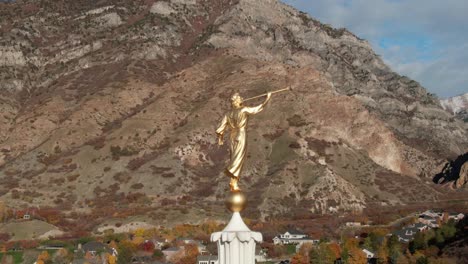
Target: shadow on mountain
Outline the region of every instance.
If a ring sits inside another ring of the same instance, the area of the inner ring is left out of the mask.
[[[448,182],[455,181],[459,178],[461,167],[462,167],[464,163],[468,161],[468,152],[459,156],[453,161],[447,162],[441,172],[434,176],[433,181],[435,183],[439,184],[443,184]]]

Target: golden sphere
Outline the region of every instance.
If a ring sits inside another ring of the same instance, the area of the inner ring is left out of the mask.
[[[238,191],[234,191],[233,193],[232,191],[226,201],[226,205],[228,209],[232,212],[240,212],[246,207],[247,201],[245,196],[242,192]]]

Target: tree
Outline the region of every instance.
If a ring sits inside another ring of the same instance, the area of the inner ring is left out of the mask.
[[[134,253],[136,252],[136,249],[135,245],[131,242],[127,240],[123,240],[125,241],[121,241],[118,245],[118,250],[117,248],[118,254],[117,263],[120,264],[125,264],[130,263]]]
[[[386,242],[384,239],[383,245],[379,246],[377,252],[376,251],[376,256],[378,264],[382,264],[387,263],[388,257],[388,248],[385,246]]]
[[[132,240],[132,243],[136,246],[138,247],[140,245],[145,241],[143,237],[139,236],[134,236]]]
[[[441,226],[440,229],[441,233],[445,239],[451,238],[455,235],[456,231],[457,231],[453,221],[449,221],[448,223]]]
[[[182,254],[177,255],[172,258],[172,262],[176,264],[191,264],[196,263],[196,259],[198,254],[199,254],[198,247],[194,244],[188,244],[184,246],[184,251],[180,253]]]
[[[363,248],[364,247],[366,249],[374,251],[374,246],[371,240],[370,236],[367,236],[364,240]]]
[[[61,248],[55,253],[52,259],[52,262],[55,264],[66,264],[70,263],[73,259],[73,256],[70,254],[69,253],[67,249],[63,248]]]
[[[306,255],[300,253],[296,253],[291,259],[291,264],[308,264],[309,262],[307,256],[304,256]]]
[[[341,249],[339,244],[335,243],[329,243],[328,246],[330,249],[330,251],[334,253],[335,257],[335,259],[339,259],[341,256]]]
[[[360,249],[356,247],[357,248],[351,248],[349,253],[348,264],[366,264],[367,262],[367,257],[364,252]]]
[[[426,249],[428,245],[425,237],[423,233],[421,232],[419,232],[415,234],[414,238],[409,244],[409,248],[410,252],[414,254],[417,250],[419,250]]]
[[[133,232],[135,236],[140,237],[144,237],[145,233],[145,229],[141,228],[136,229],[134,232]]]
[[[291,263],[298,264],[308,264],[309,262],[309,253],[313,246],[311,243],[305,243],[303,244],[302,244],[299,250],[296,254],[294,254],[291,260]]]
[[[117,263],[117,259],[116,256],[108,254],[107,259],[108,263],[111,264],[115,264]]]
[[[397,236],[393,235],[388,239],[387,245],[389,257],[389,263],[394,264],[396,264],[401,254],[401,246],[399,241],[398,240]]]
[[[268,247],[267,254],[269,258],[277,258],[282,256],[286,254],[286,249],[284,245],[269,245]]]
[[[317,246],[313,248],[312,249],[309,254],[310,262],[310,263],[315,264],[324,264],[333,263],[336,259],[336,255],[335,253],[328,244],[322,243]]]
[[[436,244],[440,245],[441,244],[445,242],[445,239],[443,234],[441,230],[442,229],[437,229],[435,232],[434,240]]]
[[[164,255],[161,250],[157,249],[153,252],[153,258],[154,258],[158,260],[162,260],[164,257]]]
[[[416,264],[429,264],[428,258],[426,256],[422,256],[420,257],[416,260]]]
[[[144,243],[140,244],[140,249],[147,252],[153,252],[155,250],[155,246],[153,242],[149,241],[145,241]]]
[[[47,251],[43,251],[42,253],[41,251],[41,255],[40,253],[37,259],[37,263],[40,263],[41,262],[45,264],[50,263],[50,256],[48,252]]]

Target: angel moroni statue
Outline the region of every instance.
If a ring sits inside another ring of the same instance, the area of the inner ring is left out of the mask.
[[[224,116],[216,131],[218,138],[218,144],[223,146],[223,137],[227,129],[231,130],[229,139],[230,143],[230,160],[225,172],[230,178],[230,188],[232,192],[240,191],[238,184],[240,175],[246,156],[247,134],[246,129],[249,116],[261,112],[270,99],[271,97],[271,93],[267,93],[267,97],[263,103],[254,107],[248,107],[243,105],[243,98],[236,92],[231,98],[232,110],[226,114]]]
[[[218,138],[218,144],[223,146],[224,134],[229,131],[230,155],[230,159],[224,172],[230,177],[230,194],[226,202],[227,207],[233,214],[229,224],[225,227],[223,231],[211,234],[211,241],[217,243],[219,264],[255,264],[255,249],[256,243],[262,242],[262,233],[251,231],[243,221],[240,213],[246,206],[246,197],[241,191],[238,184],[243,165],[246,157],[247,143],[247,126],[249,117],[262,111],[270,99],[273,93],[291,89],[287,88],[267,93],[247,99],[243,99],[237,92],[231,98],[232,109],[224,115],[216,131]],[[264,102],[259,105],[253,107],[243,106],[244,101],[265,96]]]

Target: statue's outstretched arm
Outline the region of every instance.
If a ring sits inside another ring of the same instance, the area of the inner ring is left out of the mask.
[[[256,114],[262,111],[266,105],[269,101],[271,97],[271,93],[268,93],[264,102],[261,104],[257,106],[253,107],[245,107],[245,111],[249,114]]]

